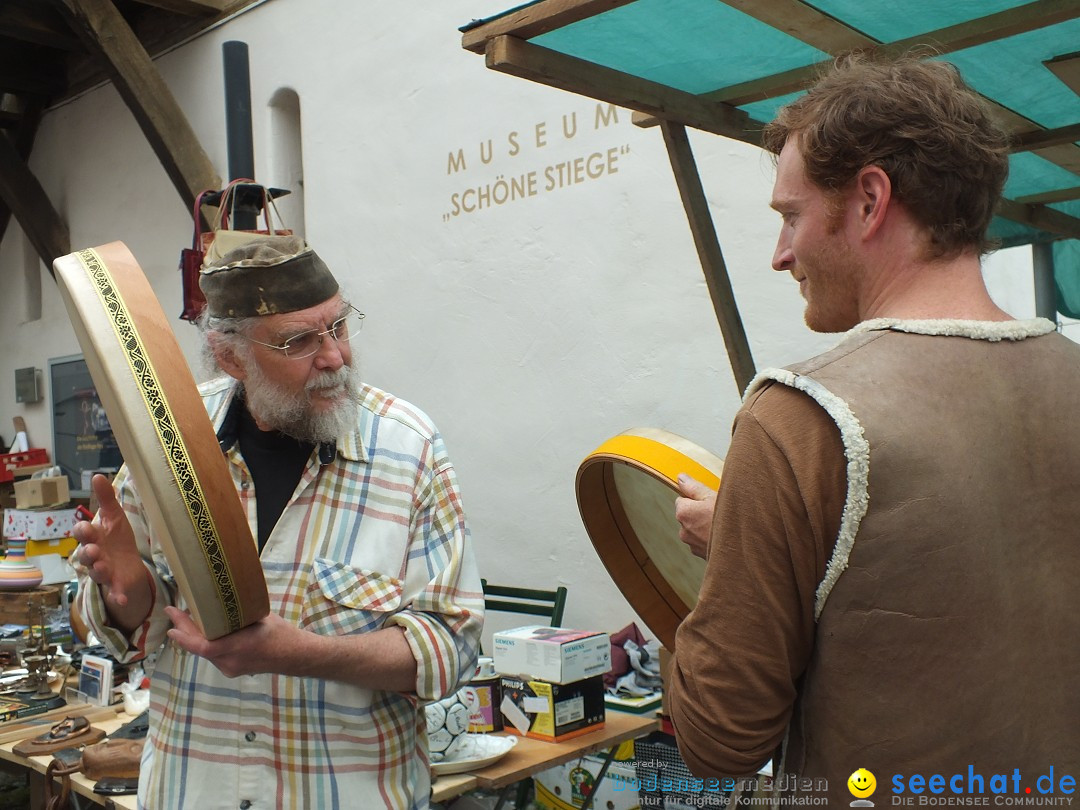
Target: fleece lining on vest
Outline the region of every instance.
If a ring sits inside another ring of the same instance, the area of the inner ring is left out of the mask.
[[[869,449],[862,426],[846,402],[812,378],[786,369],[768,368],[758,373],[748,386],[744,395],[744,401],[766,382],[775,381],[804,392],[815,400],[831,417],[840,431],[847,462],[847,489],[840,527],[833,553],[815,595],[815,620],[819,619],[828,597],[840,576],[846,568],[860,524],[868,509]],[[1016,341],[1047,334],[1056,330],[1054,322],[1041,318],[997,322],[954,320],[906,320],[882,318],[860,323],[845,334],[845,339],[865,332],[887,330],[933,336],[962,337],[993,342],[1004,340]]]

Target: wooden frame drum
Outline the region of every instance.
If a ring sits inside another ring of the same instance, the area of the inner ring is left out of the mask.
[[[161,545],[190,613],[208,638],[216,638],[253,623],[269,613],[269,601],[256,546],[212,426],[188,366],[153,291],[131,252],[121,242],[115,242],[58,258],[54,263],[57,281],[88,366],[147,515],[152,537]]]
[[[674,515],[678,473],[686,473],[714,489],[719,487],[723,460],[681,436],[660,429],[634,428],[607,440],[583,460],[577,473],[576,486],[579,509],[588,534],[611,577],[637,613],[668,649],[674,650],[675,630],[694,605],[704,574],[704,560],[693,555],[688,546],[679,539],[679,525]]]

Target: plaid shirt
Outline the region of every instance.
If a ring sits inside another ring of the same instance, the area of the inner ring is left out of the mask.
[[[439,434],[422,411],[366,385],[356,431],[338,440],[336,459],[322,468],[316,451],[260,556],[273,611],[308,630],[329,635],[360,633],[394,625],[402,627],[418,668],[416,694],[373,691],[334,681],[266,674],[226,678],[209,662],[167,643],[165,605],[182,602],[160,549],[153,545],[138,497],[125,467],[114,483],[145,559],[152,562],[156,590],[155,606],[146,623],[129,638],[107,625],[98,587],[79,587],[79,607],[89,626],[120,661],[134,661],[163,645],[151,679],[151,725],[141,771],[138,806],[149,808],[243,808],[428,807],[430,790],[425,725],[419,701],[437,699],[454,691],[472,674],[478,652],[484,602],[453,469]],[[230,470],[254,536],[257,522],[254,488],[237,444],[226,451]],[[226,378],[200,386],[215,429],[224,419],[236,385]]]

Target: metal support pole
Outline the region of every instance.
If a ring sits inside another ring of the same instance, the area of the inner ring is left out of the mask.
[[[1054,278],[1053,242],[1032,243],[1032,259],[1034,278],[1034,292],[1036,316],[1043,317],[1056,322],[1058,313],[1056,288]]]
[[[228,172],[229,179],[246,178],[254,180],[255,176],[249,60],[247,43],[239,41],[228,41],[223,44]],[[232,228],[240,230],[254,229],[259,207],[241,198],[233,214]]]

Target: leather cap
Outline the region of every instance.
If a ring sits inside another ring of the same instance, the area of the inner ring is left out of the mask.
[[[212,262],[205,265],[200,274],[200,286],[206,298],[209,314],[214,317],[240,318],[298,311],[321,304],[338,292],[340,286],[327,266],[302,238],[294,236],[266,235],[253,235],[252,240],[231,250]]]

